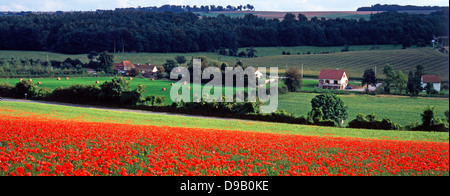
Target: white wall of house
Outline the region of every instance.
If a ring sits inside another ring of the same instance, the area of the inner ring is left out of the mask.
[[[440,92],[441,88],[441,83],[433,83],[433,88],[438,92]],[[427,85],[427,83],[423,83],[422,86],[422,88],[425,88]],[[424,91],[425,93],[425,90]]]

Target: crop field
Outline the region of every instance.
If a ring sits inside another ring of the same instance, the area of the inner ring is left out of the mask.
[[[48,176],[178,176],[275,176],[279,175],[300,176],[311,176],[315,175],[328,176],[449,176],[449,160],[448,133],[403,132],[343,129],[245,121],[231,121],[120,112],[108,112],[97,110],[23,103],[0,102],[0,176]]]
[[[302,64],[304,65],[304,74],[313,75],[318,75],[322,69],[337,69],[346,70],[350,78],[362,78],[365,69],[373,69],[377,68],[378,77],[383,78],[382,71],[383,67],[387,64],[391,64],[396,71],[401,70],[406,74],[410,71],[415,71],[417,65],[424,65],[426,74],[434,75],[440,75],[443,80],[449,80],[449,56],[435,51],[430,48],[415,48],[417,49],[393,50],[356,51],[350,52],[342,52],[327,54],[293,55],[282,55],[243,59],[243,63],[250,66],[259,67],[257,66],[270,67],[277,66],[282,69],[293,66],[301,68]]]
[[[370,15],[379,12],[371,11],[359,11],[361,12],[353,11],[314,11],[292,12],[288,12],[266,11],[227,11],[225,12],[219,12],[199,13],[201,16],[216,17],[221,14],[231,17],[243,17],[248,14],[252,14],[262,18],[272,19],[276,18],[277,19],[282,20],[287,13],[291,13],[295,15],[302,14],[311,19],[314,17],[332,19],[338,18],[347,19],[354,19],[358,20],[363,17],[366,20],[370,20]]]
[[[252,58],[224,56],[217,53],[209,53],[205,52],[195,53],[120,53],[114,54],[116,62],[128,60],[135,64],[139,63],[144,64],[149,62],[155,65],[161,65],[165,63],[167,59],[172,59],[179,55],[185,56],[189,63],[191,57],[203,56],[207,57],[210,62],[225,62],[231,65],[235,65],[237,60],[241,60],[246,66],[259,67],[279,67],[279,72],[282,73],[289,67],[295,66],[300,68],[304,64],[304,74],[309,75],[318,76],[321,69],[343,69],[347,71],[350,78],[362,78],[364,70],[377,67],[378,77],[383,78],[382,69],[386,64],[391,64],[396,71],[401,69],[406,75],[410,71],[415,71],[416,66],[420,64],[425,67],[426,74],[433,74],[440,75],[443,80],[449,80],[449,56],[435,51],[429,47],[425,48],[418,48],[414,47],[404,50],[399,46],[395,47],[392,45],[379,45],[377,50],[370,50],[374,45],[367,45],[363,46],[350,46],[349,52],[340,52],[345,47],[312,47],[308,46],[288,47],[255,47],[257,58]],[[70,55],[54,53],[27,51],[0,51],[0,58],[6,58],[40,59],[45,62],[48,53],[49,60],[56,60],[63,61],[67,58],[78,59],[87,64],[88,59],[86,54],[76,55]],[[290,55],[282,55],[283,51],[292,53]],[[247,48],[242,48],[238,51],[246,51]]]

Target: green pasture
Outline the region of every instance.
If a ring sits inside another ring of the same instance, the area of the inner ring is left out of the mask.
[[[372,113],[381,118],[389,118],[402,126],[417,122],[421,122],[421,115],[427,106],[435,106],[438,113],[445,119],[444,112],[449,109],[449,100],[444,98],[428,98],[418,97],[412,98],[405,96],[387,96],[379,95],[381,96],[363,95],[336,95],[340,97],[348,108],[348,118],[347,123],[355,118],[359,113],[367,115]],[[318,94],[312,93],[290,93],[279,96],[279,110],[283,109],[291,113],[298,115],[306,115],[311,109],[311,100]]]
[[[439,114],[444,118],[444,113],[449,107],[449,100],[445,98],[430,98],[420,97],[412,98],[405,96],[386,96],[382,95],[378,96],[356,94],[354,95],[338,95],[348,107],[348,119],[352,120],[360,113],[368,115],[372,113],[377,115],[381,118],[389,118],[395,122],[402,125],[406,125],[417,122],[421,122],[421,114],[427,106],[435,106]],[[279,95],[279,110],[283,109],[298,116],[307,114],[311,109],[311,100],[318,94],[312,93],[288,93]],[[130,82],[131,89],[135,89],[141,83],[144,87],[144,96],[151,95],[166,96],[166,104],[172,104],[170,97],[170,92],[172,81],[160,80],[151,81],[150,79],[134,78],[131,80],[124,78]],[[106,81],[111,81],[111,77],[97,78],[69,78],[69,80],[63,78],[59,81],[55,78],[33,78],[34,83],[42,82],[39,86],[54,89],[60,86],[67,87],[73,84],[96,84],[96,80],[102,83]],[[308,92],[313,92],[318,83],[318,80],[304,80],[304,86],[302,90]],[[14,86],[20,79],[0,79],[0,83],[8,83]],[[191,84],[191,89],[198,88],[203,89],[204,85]],[[161,90],[165,87],[166,91]],[[351,83],[356,85],[359,83]],[[187,86],[182,88],[188,88]]]

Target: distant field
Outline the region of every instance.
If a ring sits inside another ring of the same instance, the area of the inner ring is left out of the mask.
[[[361,78],[365,69],[377,67],[378,73],[381,73],[382,68],[389,63],[397,70],[402,70],[406,75],[410,71],[414,71],[416,66],[420,64],[424,66],[427,74],[434,74],[441,75],[443,80],[449,80],[449,56],[445,54],[437,52],[430,48],[409,48],[405,50],[390,45],[379,45],[376,50],[369,50],[374,46],[370,45],[363,46],[350,46],[350,52],[341,52],[344,46],[330,47],[312,47],[308,46],[288,47],[256,47],[258,58],[242,58],[219,55],[218,53],[208,53],[204,52],[198,53],[121,53],[115,54],[115,62],[119,62],[124,60],[128,60],[135,64],[139,63],[143,64],[149,62],[156,65],[163,65],[167,59],[172,59],[176,56],[181,55],[186,57],[189,61],[192,57],[201,56],[207,57],[210,61],[225,62],[231,65],[235,65],[237,60],[241,60],[245,65],[256,67],[260,66],[267,67],[279,66],[280,70],[278,71],[282,74],[287,67],[295,66],[300,67],[304,63],[304,73],[307,75],[319,75],[321,69],[335,69],[337,68],[346,70],[351,78]],[[84,62],[88,62],[87,55],[70,55],[44,52],[22,51],[0,51],[0,58],[26,58],[46,60],[48,55],[50,60],[58,60],[62,61],[68,58],[77,58]],[[282,55],[283,51],[292,53],[290,55]],[[241,48],[240,51],[244,51],[248,48]],[[382,73],[377,76],[383,78]]]
[[[304,63],[304,74],[313,75],[318,75],[322,69],[338,69],[346,70],[350,78],[362,78],[364,70],[377,67],[378,77],[383,78],[382,71],[383,67],[387,64],[392,65],[396,71],[401,70],[406,74],[410,71],[415,71],[417,65],[424,65],[426,74],[433,74],[440,75],[444,81],[449,79],[449,56],[445,54],[437,52],[430,48],[411,48],[404,50],[385,50],[363,51],[339,52],[327,54],[293,55],[291,49],[291,55],[266,56],[262,57],[242,59],[242,61],[245,65],[257,67],[259,66],[268,67],[277,66],[283,69],[294,66],[301,67]]]
[[[338,18],[353,19],[358,19],[363,18],[369,20],[371,14],[380,13],[375,11],[363,11],[359,12],[355,11],[307,11],[301,12],[297,11],[291,12],[266,11],[235,11],[231,12],[227,11],[225,12],[217,12],[201,13],[197,13],[203,16],[216,17],[221,14],[231,17],[243,17],[248,14],[252,14],[262,18],[272,19],[276,18],[282,20],[287,13],[291,13],[297,15],[302,14],[309,18],[313,18],[314,17],[332,19]]]

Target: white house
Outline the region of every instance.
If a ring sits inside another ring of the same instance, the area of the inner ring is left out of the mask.
[[[439,75],[423,75],[421,80],[422,86],[424,89],[427,85],[427,83],[432,83],[435,90],[439,92],[440,92],[441,88],[441,79]]]
[[[264,76],[263,75],[259,70],[256,70],[255,73],[256,78],[259,79]]]
[[[335,69],[337,70],[333,70],[323,69],[325,70],[321,70],[321,72],[319,76],[319,86],[317,87],[324,89],[337,89],[342,90],[347,88],[349,80],[345,70],[341,70]]]

